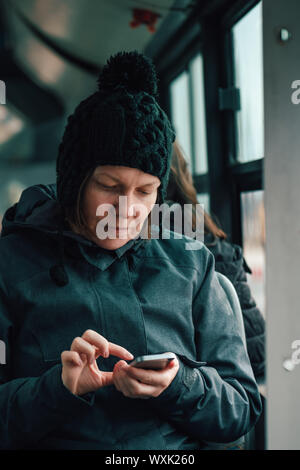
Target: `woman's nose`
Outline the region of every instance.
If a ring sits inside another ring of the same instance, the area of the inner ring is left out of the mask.
[[[135,216],[135,212],[134,208],[137,203],[136,198],[133,193],[126,193],[128,194],[119,195],[117,203],[117,211],[120,217],[125,218],[129,218]]]

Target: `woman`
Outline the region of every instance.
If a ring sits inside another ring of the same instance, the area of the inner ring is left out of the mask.
[[[252,273],[243,257],[242,250],[239,246],[226,241],[227,236],[215,223],[208,214],[204,211],[204,228],[205,236],[204,240],[206,245],[213,254],[215,259],[215,270],[228,277],[233,284],[235,288],[239,298],[243,315],[247,344],[247,349],[255,377],[258,382],[262,383],[265,378],[265,321],[254,300],[251,295],[250,289],[247,280],[246,273]],[[167,193],[167,199],[169,204],[178,203],[182,206],[185,204],[193,204],[196,208],[197,200],[197,193],[182,150],[177,140],[173,143],[173,149],[170,175]],[[193,231],[196,227],[196,214],[194,209],[192,221]]]
[[[38,185],[25,189],[18,203],[6,211],[0,246],[0,337],[7,346],[6,364],[1,366],[0,406],[1,412],[0,440],[2,448],[70,449],[200,449],[204,440],[231,441],[247,432],[255,423],[261,411],[260,398],[242,338],[230,305],[213,269],[213,257],[200,242],[198,251],[185,251],[185,241],[153,237],[146,241],[141,235],[155,202],[164,200],[167,187],[174,130],[155,99],[157,88],[155,69],[149,59],[136,52],[118,54],[111,58],[99,77],[99,90],[80,104],[68,121],[58,155],[56,185]],[[133,357],[172,351],[177,357],[163,370],[138,369],[127,364]]]

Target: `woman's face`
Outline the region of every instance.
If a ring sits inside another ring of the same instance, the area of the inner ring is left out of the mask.
[[[84,216],[88,229],[88,237],[101,247],[109,250],[113,250],[119,248],[127,243],[131,239],[139,234],[145,221],[152,209],[157,199],[157,190],[160,185],[160,181],[157,177],[134,168],[119,166],[106,165],[97,167],[88,181],[84,191],[82,207]]]

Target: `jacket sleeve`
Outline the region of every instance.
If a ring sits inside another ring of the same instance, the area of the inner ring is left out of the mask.
[[[59,427],[60,423],[73,413],[80,413],[93,404],[94,394],[88,394],[83,397],[74,396],[63,384],[61,377],[62,368],[61,363],[52,367],[39,377],[12,378],[13,373],[14,345],[14,338],[17,333],[9,309],[7,297],[0,286],[0,335],[1,345],[0,372],[0,449],[14,449],[27,448],[44,438],[55,428]]]
[[[259,393],[243,340],[243,333],[225,292],[219,283],[214,268],[214,256],[203,247],[206,267],[205,274],[194,300],[193,305],[197,362],[190,361],[190,366],[180,359],[180,369],[171,384],[159,397],[150,399],[157,412],[161,414],[177,427],[196,439],[218,442],[230,442],[246,434],[255,424],[261,412],[261,402]],[[200,365],[203,361],[207,365]]]
[[[265,321],[252,296],[247,279],[246,272],[251,273],[251,271],[243,257],[242,249],[237,245],[233,245],[234,253],[233,258],[230,263],[221,260],[216,262],[216,270],[220,272],[230,279],[234,286],[238,296],[242,310],[247,344],[247,349],[254,374],[257,380],[263,380],[265,373]]]

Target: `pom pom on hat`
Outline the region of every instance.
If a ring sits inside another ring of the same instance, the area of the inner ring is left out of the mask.
[[[135,51],[131,52],[120,52],[111,57],[103,69],[98,79],[98,87],[100,92],[105,91],[114,90],[122,87],[128,91],[137,92],[141,91],[146,92],[156,98],[157,98],[157,86],[158,80],[154,66],[151,60],[147,57]]]

